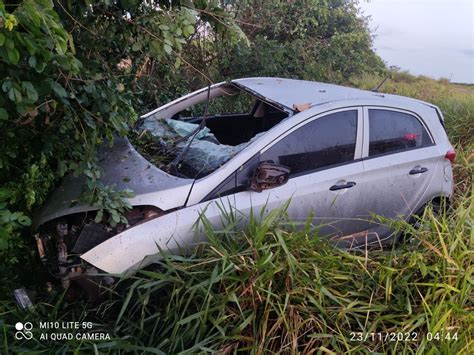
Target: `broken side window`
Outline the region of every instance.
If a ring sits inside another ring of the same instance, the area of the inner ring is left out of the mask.
[[[249,115],[257,99],[253,95],[231,86],[215,89],[218,96],[210,97],[207,116],[210,117],[216,116]],[[185,109],[174,114],[172,118],[179,120],[194,120],[203,117],[205,112],[207,103],[206,104],[207,95],[205,100],[186,108]]]

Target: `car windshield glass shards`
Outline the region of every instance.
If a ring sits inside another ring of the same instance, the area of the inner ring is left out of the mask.
[[[139,123],[131,142],[144,157],[161,169],[173,175],[190,178],[198,178],[208,175],[233,157],[251,143],[260,137],[269,129],[288,116],[287,113],[276,108],[256,97],[230,84],[223,85],[206,90],[178,101],[173,105],[146,117]]]

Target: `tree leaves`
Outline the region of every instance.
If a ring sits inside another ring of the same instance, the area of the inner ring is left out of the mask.
[[[10,63],[15,65],[16,64],[19,62],[20,56],[19,52],[16,48],[12,48],[7,50],[8,60],[9,58]]]
[[[38,99],[38,94],[32,83],[28,81],[24,81],[21,85],[24,92],[26,92],[26,94],[29,100],[33,103],[37,101]]]
[[[150,51],[154,56],[159,57],[162,53],[162,47],[161,43],[157,40],[152,40],[149,45],[150,47]]]
[[[8,120],[9,114],[8,116],[8,112],[5,109],[0,107],[0,121],[4,121]]]
[[[353,0],[323,1],[317,0],[282,2],[243,0],[233,9],[236,19],[253,25],[243,25],[242,29],[253,44],[249,47],[226,48],[225,44],[218,46],[220,67],[216,72],[225,73],[250,73],[257,76],[278,76],[334,82],[341,82],[351,76],[366,71],[384,71],[384,64],[371,48],[371,36],[367,24],[359,14]]]
[[[27,216],[33,208],[41,205],[51,188],[65,173],[73,171],[78,174],[87,173],[86,192],[93,193],[89,203],[95,204],[111,223],[123,222],[122,214],[128,207],[129,192],[118,191],[101,185],[96,162],[96,148],[104,141],[112,142],[115,134],[125,135],[137,117],[134,106],[143,110],[152,97],[155,106],[157,87],[147,91],[142,88],[139,78],[154,68],[158,68],[167,75],[175,72],[182,63],[180,56],[196,32],[196,26],[204,22],[192,8],[197,0],[177,2],[170,7],[149,6],[141,0],[101,1],[99,7],[89,1],[58,3],[47,0],[36,1],[24,0],[6,8],[0,3],[0,78],[2,93],[0,97],[0,140],[4,148],[0,151],[0,188],[7,187],[12,194],[0,209],[11,213],[22,212],[26,219],[18,215],[15,223],[5,222],[11,237],[23,226],[29,223]],[[219,14],[219,21],[231,21],[231,17],[222,11],[214,0],[206,12]],[[63,5],[68,10],[57,13],[53,4],[60,10]],[[127,62],[126,72],[117,64]],[[211,36],[213,26],[205,26]],[[8,18],[8,28],[4,27]],[[208,21],[215,20],[210,16]]]
[[[12,87],[8,90],[8,96],[11,101],[13,101],[18,104],[22,102],[22,96],[20,90],[18,90],[16,86]]]
[[[194,27],[190,25],[186,25],[188,26],[184,26],[184,28],[182,30],[184,36],[187,37],[188,37],[195,32]]]
[[[50,82],[51,87],[53,90],[59,97],[64,98],[68,96],[68,94],[62,85],[57,82]]]
[[[142,48],[142,42],[140,41],[135,42],[132,46],[132,50],[135,51],[140,51]]]
[[[4,22],[4,26],[8,31],[12,31],[14,27],[18,25],[18,22],[15,16],[11,14],[7,14],[5,17]]]

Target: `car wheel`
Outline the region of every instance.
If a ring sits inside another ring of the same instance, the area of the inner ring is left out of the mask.
[[[407,222],[414,227],[415,231],[421,228],[421,219],[423,216],[426,209],[431,206],[434,215],[437,216],[440,214],[441,208],[441,204],[440,200],[436,199],[424,204],[421,208],[411,215]],[[410,242],[414,240],[414,235],[406,231],[402,231],[397,241],[399,243],[405,243]]]

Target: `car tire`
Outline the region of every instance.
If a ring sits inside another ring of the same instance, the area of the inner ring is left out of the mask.
[[[412,214],[408,220],[408,224],[414,227],[415,230],[418,230],[421,226],[420,220],[423,216],[426,209],[431,206],[434,215],[439,216],[441,209],[441,199],[433,199],[433,200],[425,204],[419,209],[414,213]],[[397,241],[398,244],[402,243],[406,243],[413,239],[413,235],[404,231],[402,231]]]

